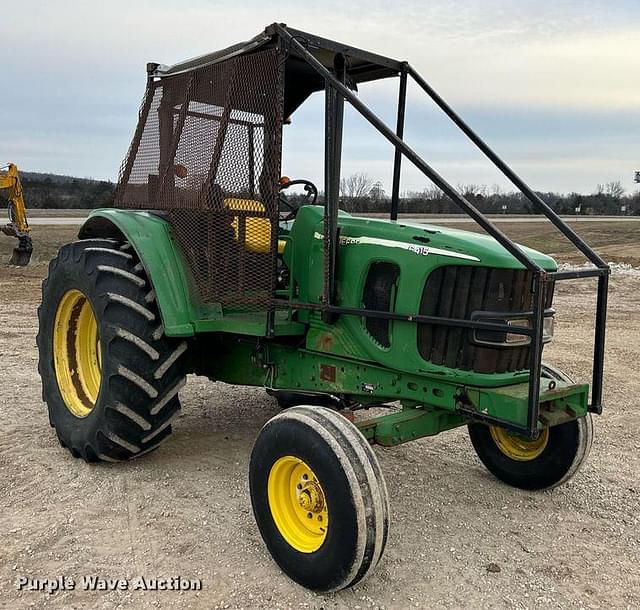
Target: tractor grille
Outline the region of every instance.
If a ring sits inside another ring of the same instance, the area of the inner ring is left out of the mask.
[[[444,266],[433,271],[428,277],[423,290],[419,314],[470,320],[474,312],[526,312],[532,310],[532,273],[526,270],[518,270],[463,266]],[[485,373],[499,373],[523,370],[528,368],[529,346],[514,346],[496,347],[476,345],[471,340],[473,330],[430,324],[419,324],[417,336],[418,350],[423,359],[437,365]],[[554,291],[551,287],[546,296],[545,308],[551,306]]]
[[[185,73],[164,77],[149,83],[140,111],[139,122],[127,156],[121,168],[115,207],[164,210],[188,264],[201,300],[237,309],[263,308],[272,303],[277,253],[278,206],[277,202],[280,167],[284,77],[282,58],[278,50],[271,49],[229,59]]]

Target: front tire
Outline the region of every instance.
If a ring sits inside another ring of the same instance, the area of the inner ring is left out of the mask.
[[[259,530],[273,558],[286,574],[301,585],[316,591],[333,591],[352,586],[367,576],[377,565],[384,551],[388,535],[389,507],[386,486],[375,453],[355,426],[341,415],[324,407],[298,406],[289,409],[271,419],[260,432],[252,453],[249,474],[252,505]]]
[[[499,427],[474,422],[468,426],[470,439],[479,458],[488,470],[498,479],[511,486],[527,490],[539,490],[553,488],[567,482],[579,469],[588,457],[593,441],[593,423],[591,413],[583,417],[562,424],[541,430],[537,439],[530,440]],[[549,379],[571,383],[571,379],[558,370],[547,365],[543,365],[542,376]]]
[[[39,329],[37,339],[43,398],[48,407],[50,423],[55,429],[60,443],[74,455],[88,461],[121,461],[142,455],[156,448],[171,433],[171,423],[180,409],[178,391],[185,383],[184,355],[187,348],[186,341],[167,338],[164,333],[153,289],[135,252],[129,244],[113,240],[93,239],[79,241],[63,246],[50,264],[49,273],[42,286],[42,303],[38,311]]]

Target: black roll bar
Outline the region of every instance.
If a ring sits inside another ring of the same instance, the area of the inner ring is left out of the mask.
[[[472,328],[488,327],[476,321],[376,311],[334,305],[338,234],[337,215],[340,166],[340,147],[342,132],[342,103],[346,100],[394,146],[394,167],[390,217],[395,221],[398,211],[401,161],[403,155],[425,175],[532,274],[533,307],[532,312],[532,328],[510,328],[510,333],[530,336],[529,381],[527,422],[525,426],[516,426],[489,416],[476,413],[463,406],[459,412],[479,420],[504,426],[531,437],[537,434],[546,293],[554,281],[598,276],[591,403],[588,410],[598,413],[602,412],[602,391],[606,314],[609,268],[605,261],[582,240],[461,118],[407,62],[397,64],[400,80],[396,129],[395,133],[346,86],[344,64],[334,63],[334,73],[325,67],[301,42],[302,37],[291,33],[285,26],[276,24],[275,31],[288,49],[296,51],[325,81],[325,277],[323,301],[321,305],[276,299],[278,306],[322,311],[326,320],[332,315],[353,315]],[[525,196],[596,267],[592,269],[548,273],[403,141],[407,78],[408,74],[462,131]],[[495,329],[504,325],[490,324]]]
[[[407,68],[408,64],[404,63],[400,73],[396,134],[399,139],[403,139],[406,105],[407,79]],[[399,203],[399,195],[402,152],[398,147],[395,147],[394,156],[392,191],[390,216],[391,220],[397,220]]]
[[[541,199],[464,121],[409,64],[408,71],[414,80],[460,129],[529,200],[542,213],[581,251],[590,262],[601,268],[608,268],[606,262],[594,251],[554,212],[552,208]]]

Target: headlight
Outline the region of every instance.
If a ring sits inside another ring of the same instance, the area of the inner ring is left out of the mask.
[[[530,337],[523,335],[507,333],[505,339],[505,343],[512,345],[527,345],[530,341]],[[518,327],[530,328],[530,324],[528,319],[513,319],[506,321],[507,325],[511,326]]]
[[[475,329],[473,335],[474,342],[481,345],[485,345],[495,347],[506,346],[513,347],[529,345],[531,341],[531,337],[515,333]],[[498,324],[506,324],[510,326],[524,328],[532,328],[531,318],[512,318],[498,317],[492,313],[483,314],[480,311],[471,318],[473,319]],[[552,340],[554,332],[554,311],[551,309],[546,312],[543,323],[543,343],[547,343]]]
[[[543,343],[547,343],[552,340],[554,332],[554,319],[553,315],[549,315],[544,318],[543,325]],[[506,334],[505,342],[511,345],[515,344],[522,345],[529,345],[531,338],[527,336],[511,333]],[[507,325],[518,327],[532,328],[529,319],[512,319],[506,321]]]

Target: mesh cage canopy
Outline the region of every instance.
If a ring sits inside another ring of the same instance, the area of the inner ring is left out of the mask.
[[[176,75],[149,81],[140,111],[139,122],[127,156],[121,169],[115,203],[116,207],[165,211],[191,271],[196,289],[202,301],[240,309],[269,307],[273,302],[277,248],[278,214],[278,181],[280,175],[284,81],[282,57],[277,49],[271,48],[235,57]]]

